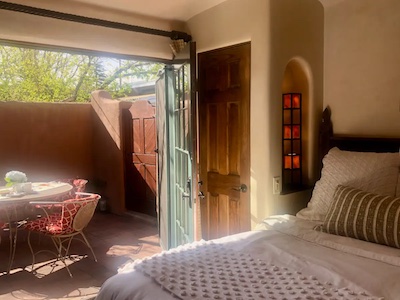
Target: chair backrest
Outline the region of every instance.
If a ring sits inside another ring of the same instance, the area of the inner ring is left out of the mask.
[[[79,198],[81,197],[76,194],[78,192],[84,192],[86,187],[86,185],[88,182],[88,180],[84,179],[76,178],[78,179],[61,179],[58,181],[68,183],[73,187],[67,194],[60,196],[55,199],[58,201],[62,201],[74,198]]]
[[[74,179],[72,180],[73,190],[75,192],[84,192],[85,190],[86,185],[88,182],[88,180],[82,179]]]
[[[85,201],[85,203],[79,210],[76,215],[73,223],[73,227],[75,231],[80,231],[84,229],[88,224],[92,218],[94,214],[99,198],[94,198],[89,201]]]
[[[84,229],[88,224],[93,216],[99,199],[100,199],[100,195],[96,194],[86,193],[86,196],[81,198],[76,198],[64,201],[62,205],[61,219],[63,231],[71,232],[71,230],[76,231],[80,231]]]

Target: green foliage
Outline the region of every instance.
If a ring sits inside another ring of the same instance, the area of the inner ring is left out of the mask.
[[[0,46],[0,101],[52,102],[87,102],[90,98],[90,93],[99,88],[107,91],[114,97],[120,97],[127,96],[131,92],[130,83],[136,79],[150,80],[156,78],[157,71],[162,68],[162,64],[150,63],[74,54],[4,46]]]

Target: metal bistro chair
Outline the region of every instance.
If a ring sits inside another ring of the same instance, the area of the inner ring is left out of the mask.
[[[97,259],[92,248],[83,232],[84,228],[88,225],[94,214],[100,195],[91,193],[84,193],[76,192],[77,198],[70,199],[61,202],[43,201],[29,202],[37,208],[42,208],[45,214],[39,219],[26,222],[25,229],[29,231],[28,236],[28,242],[32,255],[32,271],[34,270],[35,256],[41,252],[48,251],[54,253],[59,261],[63,263],[71,277],[73,277],[65,260],[70,257],[69,251],[72,240],[80,236],[82,237],[81,241],[87,245],[91,252],[96,263]],[[51,238],[56,249],[57,253],[47,250],[40,250],[35,253],[32,246],[30,238],[33,231]],[[61,208],[61,212],[53,213],[52,207]]]
[[[79,193],[81,193],[85,192],[85,189],[88,182],[88,180],[79,178],[75,178],[77,179],[62,179],[59,181],[71,184],[73,187],[71,191],[68,194],[60,196],[54,200],[61,201],[66,200],[74,198],[80,198]]]
[[[59,202],[72,199],[74,198],[77,199],[81,197],[79,194],[85,192],[86,185],[89,181],[85,179],[75,178],[77,179],[61,179],[58,181],[70,184],[72,188],[68,193],[58,196],[53,199],[51,203],[54,203],[54,201]],[[41,218],[44,207],[42,206],[38,207],[35,205],[30,205],[30,212],[31,218],[36,215],[34,219]],[[53,214],[51,213],[61,212],[61,207],[53,205],[48,205],[51,206],[51,211],[47,209],[47,214]],[[41,201],[40,204],[44,204]]]

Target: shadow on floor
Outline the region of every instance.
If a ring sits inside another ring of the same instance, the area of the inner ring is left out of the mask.
[[[74,278],[70,278],[68,273],[60,263],[54,264],[54,255],[46,252],[41,254],[37,258],[33,273],[31,268],[32,258],[27,242],[25,231],[19,231],[15,259],[10,275],[5,274],[7,267],[9,255],[9,240],[6,232],[2,232],[2,241],[0,245],[0,300],[25,299],[33,300],[56,299],[90,299],[95,296],[103,282],[111,276],[117,273],[118,268],[131,261],[155,254],[160,252],[156,220],[139,218],[131,215],[118,216],[99,212],[95,214],[85,233],[95,252],[98,262],[94,261],[89,249],[82,243],[78,241],[73,241],[70,252],[74,259],[67,262]],[[34,248],[38,247],[52,250],[54,246],[49,239],[39,239],[35,235],[34,240]]]

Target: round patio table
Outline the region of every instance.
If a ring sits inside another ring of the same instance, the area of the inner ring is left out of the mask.
[[[31,201],[39,201],[44,199],[55,198],[59,196],[63,195],[69,192],[73,188],[70,184],[63,182],[59,182],[56,181],[52,182],[36,182],[32,183],[32,192],[15,194],[12,193],[12,188],[9,188],[9,194],[0,195],[0,209],[5,204],[28,203]],[[3,187],[2,190],[6,190]]]
[[[48,201],[53,199],[56,201],[58,196],[59,197],[66,194],[72,190],[73,186],[67,183],[63,182],[51,181],[53,182],[36,182],[32,183],[32,191],[25,193],[13,193],[12,188],[8,188],[8,194],[6,187],[0,188],[1,192],[0,197],[0,222],[2,221],[8,225],[10,244],[10,253],[7,274],[9,274],[12,266],[15,254],[18,229],[22,223],[20,222],[29,217],[24,207],[32,201],[39,201],[44,200]]]

